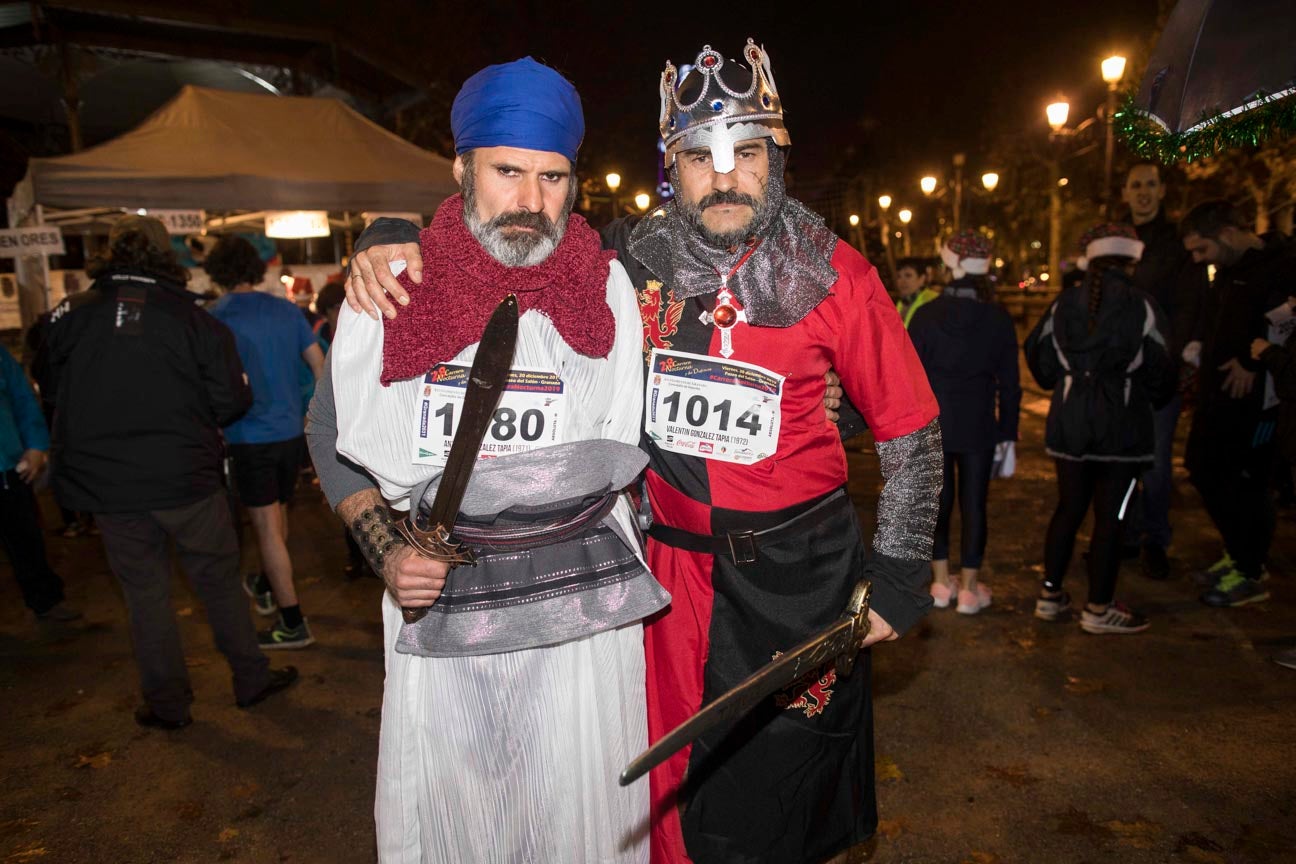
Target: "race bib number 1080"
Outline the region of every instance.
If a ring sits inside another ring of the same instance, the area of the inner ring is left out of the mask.
[[[557,374],[551,371],[514,367],[509,374],[509,378],[479,450],[479,458],[493,458],[562,442],[564,384]],[[468,365],[442,362],[428,372],[420,386],[418,406],[415,416],[412,459],[413,463],[444,466],[460,422],[470,369]]]
[[[645,396],[645,431],[658,447],[668,451],[739,464],[752,464],[772,456],[777,450],[781,422],[780,407],[784,377],[755,365],[689,353],[654,350],[650,360]]]

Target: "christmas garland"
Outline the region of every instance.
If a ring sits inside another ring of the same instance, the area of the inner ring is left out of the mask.
[[[1190,162],[1212,156],[1231,148],[1260,145],[1270,138],[1296,133],[1296,96],[1273,98],[1257,93],[1260,105],[1229,117],[1212,119],[1204,115],[1200,121],[1206,124],[1193,132],[1170,133],[1135,105],[1134,94],[1127,94],[1120,109],[1114,115],[1115,130],[1134,152],[1145,158],[1156,159],[1166,164],[1182,160]]]

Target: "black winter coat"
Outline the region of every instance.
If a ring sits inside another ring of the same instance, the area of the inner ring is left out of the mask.
[[[954,282],[944,294],[915,310],[908,331],[939,404],[943,447],[946,453],[968,453],[989,451],[1000,441],[1016,441],[1021,397],[1015,328],[1005,309],[970,297],[952,296],[960,283]]]
[[[1176,386],[1175,366],[1166,349],[1166,320],[1153,300],[1136,288],[1122,272],[1109,270],[1103,277],[1095,326],[1090,330],[1090,294],[1084,284],[1062,292],[1029,335],[1024,348],[1028,366],[1040,386],[1053,391],[1045,432],[1046,450],[1055,457],[1072,460],[1152,462],[1154,449],[1153,412],[1170,401]]]
[[[1194,264],[1185,248],[1175,226],[1166,219],[1162,210],[1154,219],[1135,228],[1145,247],[1133,277],[1134,284],[1156,302],[1165,316],[1169,327],[1168,340],[1171,357],[1177,361],[1183,348],[1196,331],[1205,291],[1208,285],[1205,265]]]
[[[196,305],[197,297],[182,286],[139,273],[117,272],[100,277],[89,290],[64,300],[53,312],[36,364],[43,397],[56,405],[51,452],[55,495],[65,508],[94,512],[130,512],[169,509],[196,502],[222,488],[222,428],[246,412],[253,402],[230,329]]]

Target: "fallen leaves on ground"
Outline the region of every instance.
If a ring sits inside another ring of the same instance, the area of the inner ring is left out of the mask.
[[[21,847],[8,855],[4,860],[8,864],[8,862],[24,862],[46,857],[50,853],[45,847],[34,844],[28,844],[27,846]]]
[[[977,851],[973,851],[959,863],[962,864],[999,864],[1000,860],[997,856],[992,853]]]
[[[233,798],[246,800],[260,790],[260,785],[253,781],[230,787],[229,794]]]
[[[985,771],[992,777],[1003,781],[1017,788],[1022,788],[1039,782],[1039,778],[1032,776],[1023,768],[1012,767],[986,766]]]
[[[878,821],[877,831],[878,835],[888,840],[893,840],[900,835],[906,832],[907,826],[903,819],[883,819]]]
[[[1071,676],[1067,676],[1067,682],[1064,688],[1069,692],[1081,695],[1087,695],[1097,693],[1103,691],[1106,686],[1103,681],[1096,679],[1087,679]]]
[[[1142,849],[1152,848],[1164,833],[1161,825],[1137,818],[1131,822],[1126,822],[1115,820],[1103,823],[1118,839],[1120,843]]]
[[[220,843],[226,843],[238,837],[239,833],[238,829],[227,827],[220,832],[218,839]]]
[[[1223,853],[1222,847],[1210,839],[1198,833],[1191,833],[1180,837],[1174,850],[1175,854],[1184,860],[1193,864],[1227,864],[1228,860]]]
[[[76,761],[73,765],[74,768],[90,768],[98,770],[107,767],[112,761],[112,755],[108,750],[90,755],[79,755]]]
[[[202,801],[195,800],[191,801],[184,801],[177,805],[176,812],[181,819],[188,821],[193,821],[199,819],[202,815],[204,811],[204,805]]]
[[[10,820],[0,823],[0,839],[6,839],[16,836],[29,830],[35,827],[39,824],[37,820],[26,818],[19,818]]]
[[[897,781],[903,779],[904,775],[895,763],[889,757],[883,756],[878,756],[875,761],[875,776],[876,782]]]

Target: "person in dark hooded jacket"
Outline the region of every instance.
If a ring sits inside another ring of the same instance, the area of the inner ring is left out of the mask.
[[[1167,324],[1155,301],[1133,285],[1132,270],[1144,247],[1132,225],[1108,223],[1091,229],[1081,240],[1082,266],[1088,266],[1082,285],[1062,291],[1025,341],[1027,364],[1039,385],[1053,392],[1045,433],[1046,451],[1056,460],[1059,500],[1046,534],[1045,577],[1034,615],[1042,620],[1055,621],[1070,608],[1070,597],[1062,588],[1079,527],[1092,503],[1094,523],[1089,552],[1089,592],[1079,623],[1086,632],[1098,634],[1140,633],[1149,626],[1147,619],[1114,600],[1120,552],[1120,526],[1139,475],[1152,463],[1154,452],[1153,412],[1172,397],[1176,383],[1175,368],[1167,349]]]
[[[1184,218],[1181,228],[1184,245],[1196,262],[1217,267],[1205,298],[1201,317],[1200,388],[1185,452],[1185,466],[1223,540],[1225,555],[1201,575],[1211,583],[1200,599],[1214,607],[1232,607],[1268,599],[1265,564],[1276,526],[1276,514],[1270,484],[1278,422],[1278,401],[1272,374],[1250,354],[1253,341],[1259,337],[1280,345],[1289,326],[1287,300],[1296,282],[1296,258],[1282,234],[1256,235],[1236,207],[1225,200],[1201,202]]]
[[[908,330],[939,404],[944,456],[944,480],[934,538],[931,593],[935,607],[944,608],[956,599],[958,613],[974,614],[991,604],[991,589],[978,581],[988,537],[986,507],[991,475],[1011,476],[1021,395],[1015,329],[1006,310],[989,302],[992,289],[987,275],[992,252],[989,240],[969,229],[952,237],[940,253],[954,278],[940,295],[914,312]],[[957,492],[962,530],[959,580],[951,580],[949,568],[949,527]]]

